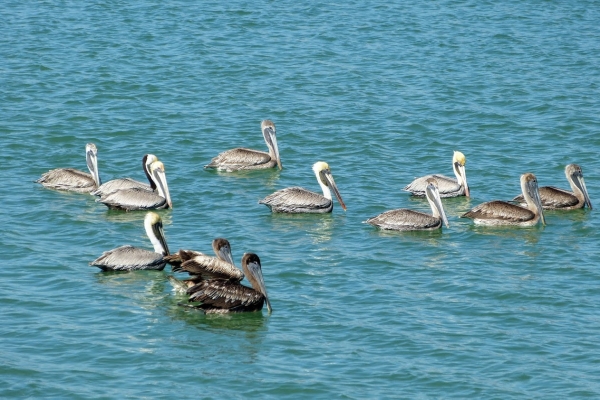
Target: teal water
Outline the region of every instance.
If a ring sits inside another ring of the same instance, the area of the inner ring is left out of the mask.
[[[3,2],[0,8],[0,190],[1,199],[0,270],[0,397],[37,398],[586,398],[599,398],[600,258],[597,210],[547,213],[547,226],[527,229],[476,227],[457,216],[483,201],[511,198],[519,192],[519,175],[533,171],[541,184],[567,188],[563,166],[573,162],[582,166],[593,205],[600,208],[600,113],[600,9],[594,1],[493,2],[453,1],[382,4],[303,2],[114,2]],[[213,237],[229,238],[236,261],[249,250],[259,254],[274,312],[210,317],[176,305],[185,298],[174,294],[168,282],[169,268],[162,272],[102,273],[86,264],[106,250],[125,244],[151,248],[143,230],[143,213],[110,212],[90,196],[59,193],[32,183],[45,171],[59,166],[85,169],[84,146],[89,141],[97,144],[102,180],[128,176],[141,180],[140,156],[152,152],[164,161],[175,209],[161,212],[169,247],[209,251]],[[425,201],[411,198],[401,189],[416,176],[434,172],[451,175],[452,150],[465,152],[472,198],[444,201],[451,228],[432,233],[385,233],[361,222],[391,208],[430,209]],[[336,202],[331,216],[275,216],[256,201],[278,189],[296,185],[319,190],[310,166],[317,160],[327,160],[349,210],[344,213]],[[201,167],[219,152],[239,145],[264,150],[259,121],[268,118],[276,123],[284,170],[229,174],[206,171]]]

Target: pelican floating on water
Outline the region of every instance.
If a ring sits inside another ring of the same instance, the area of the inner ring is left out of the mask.
[[[460,217],[472,218],[476,224],[489,225],[507,225],[532,226],[537,224],[541,219],[542,225],[546,224],[538,188],[537,178],[531,173],[526,173],[521,176],[520,181],[523,195],[527,205],[527,209],[505,201],[494,201],[483,203],[474,208]]]
[[[276,136],[276,129],[274,123],[269,120],[263,120],[261,124],[261,129],[268,148],[269,152],[260,151],[243,148],[236,148],[221,153],[212,160],[205,168],[212,168],[227,171],[248,170],[274,168],[276,165],[281,171],[282,167]]]
[[[172,208],[172,203],[165,173],[164,164],[160,161],[154,161],[150,167],[150,175],[157,187],[157,191],[151,191],[138,188],[134,188],[119,190],[108,194],[101,197],[97,200],[112,209],[117,209],[129,211],[132,210],[138,210],[161,209]]]
[[[470,192],[467,182],[465,166],[466,164],[466,157],[459,151],[454,151],[453,160],[453,169],[456,179],[441,175],[429,175],[416,179],[404,188],[403,190],[411,192],[415,196],[425,196],[425,190],[427,186],[427,179],[432,178],[436,178],[439,193],[442,198],[463,196],[470,197]]]
[[[97,152],[96,145],[89,142],[86,146],[86,163],[91,174],[78,170],[70,168],[62,168],[50,170],[42,175],[36,182],[41,184],[45,187],[58,190],[71,191],[81,193],[89,193],[101,185],[98,169]]]
[[[323,195],[308,190],[301,187],[291,187],[277,191],[258,202],[268,206],[272,212],[283,213],[328,213],[332,211],[333,205],[331,191],[332,189],[341,207],[346,210],[345,206],[327,163],[320,161],[313,165],[313,170],[321,187]]]
[[[432,230],[441,228],[443,223],[449,228],[449,224],[445,214],[434,177],[427,180],[427,186],[425,190],[426,197],[431,207],[433,215],[408,209],[397,209],[385,212],[375,217],[369,219],[365,222],[385,230],[397,230],[401,231],[416,230]]]
[[[265,302],[269,313],[273,312],[271,306],[267,293],[262,273],[260,259],[255,253],[245,253],[242,258],[242,266],[245,276],[251,284],[252,288],[242,285],[236,274],[229,279],[215,279],[203,280],[186,291],[190,295],[189,302],[200,302],[201,304],[193,306],[208,314],[214,314],[240,312],[246,312],[261,311]]]
[[[166,264],[164,256],[169,254],[169,251],[164,234],[162,221],[160,216],[153,212],[148,212],[145,217],[144,222],[146,233],[153,245],[155,251],[152,251],[127,245],[105,252],[97,259],[89,263],[89,265],[98,267],[104,271],[122,271],[145,270],[163,270]]]
[[[153,180],[150,174],[150,167],[153,162],[158,161],[158,158],[152,154],[145,154],[142,159],[142,164],[143,170],[150,184],[143,183],[129,178],[114,179],[104,183],[91,193],[93,195],[102,197],[118,190],[137,188],[143,189],[149,191],[153,191],[156,189],[156,185]]]
[[[165,257],[166,261],[173,267],[174,267],[173,272],[181,271],[181,265],[186,261],[196,256],[206,256],[204,253],[192,250],[186,250],[180,249],[178,252]],[[231,251],[231,246],[228,240],[224,238],[215,238],[212,242],[212,248],[217,258],[230,264],[234,265],[234,263]]]
[[[170,275],[169,278],[175,291],[179,293],[185,293],[191,287],[203,280],[216,278],[229,279],[233,276],[237,276],[240,282],[244,277],[242,271],[235,267],[231,252],[230,242],[223,238],[218,238],[213,240],[212,245],[216,258],[194,250],[180,250],[176,253],[165,257],[165,261],[171,265],[173,272],[187,272],[192,276],[188,279],[180,280]]]
[[[539,192],[542,204],[544,209],[561,210],[569,210],[583,208],[586,204],[592,210],[591,203],[580,166],[576,164],[570,164],[565,167],[565,174],[573,192],[550,186],[539,187]],[[522,204],[524,201],[523,195],[518,195],[513,200]]]

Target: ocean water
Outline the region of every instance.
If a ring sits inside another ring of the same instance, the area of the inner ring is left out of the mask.
[[[546,213],[547,226],[508,228],[480,227],[458,216],[479,203],[519,195],[519,175],[533,171],[541,184],[569,188],[563,173],[566,163],[581,164],[593,205],[600,207],[600,9],[594,1],[461,1],[373,3],[357,2],[218,2],[66,1],[10,2],[0,4],[0,215],[3,222],[0,237],[0,338],[0,398],[34,398],[599,398],[600,256],[597,209]],[[211,317],[177,305],[186,298],[173,292],[167,278],[172,272],[103,273],[87,264],[104,251],[125,244],[152,248],[143,230],[144,212],[112,212],[89,196],[51,191],[33,182],[43,173],[58,166],[85,169],[84,147],[90,141],[96,143],[102,180],[127,176],[142,180],[141,156],[154,153],[164,162],[175,208],[161,212],[170,249],[186,248],[209,252],[213,237],[228,237],[237,262],[245,251],[258,253],[274,311]],[[472,197],[443,200],[451,227],[430,233],[383,233],[362,221],[394,207],[429,211],[426,200],[412,198],[401,189],[415,177],[430,173],[452,174],[452,150],[465,152]],[[319,190],[310,166],[319,159],[328,162],[348,210],[336,204],[331,215],[274,215],[257,200],[288,185]],[[261,119],[275,121],[284,169],[230,174],[202,169],[219,152],[235,147],[266,148],[260,132]]]

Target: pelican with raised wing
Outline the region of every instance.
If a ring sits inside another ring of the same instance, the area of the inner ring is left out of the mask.
[[[542,204],[544,209],[559,210],[569,210],[582,208],[586,206],[592,209],[592,206],[583,176],[581,167],[576,164],[570,164],[565,167],[565,174],[573,192],[550,186],[539,187],[539,192]],[[513,201],[519,202],[523,206],[524,200],[522,195],[514,197]]]
[[[150,174],[150,167],[153,162],[158,161],[158,158],[152,154],[145,154],[142,159],[142,164],[143,170],[148,180],[149,184],[137,181],[130,178],[121,178],[108,181],[104,183],[91,193],[93,195],[102,197],[118,190],[137,188],[143,189],[148,191],[152,191],[156,190],[156,186]]]
[[[331,190],[334,193],[341,207],[345,210],[347,210],[332,175],[329,165],[325,162],[320,161],[313,164],[313,170],[323,193],[322,195],[308,190],[301,187],[292,187],[279,190],[259,201],[260,204],[265,204],[270,208],[272,212],[281,213],[328,213],[332,211],[333,205]]]
[[[176,272],[181,271],[181,265],[186,261],[196,256],[205,256],[204,253],[193,250],[186,250],[180,249],[178,252],[165,257],[166,261],[173,267],[173,271]],[[215,238],[212,242],[212,248],[217,258],[230,264],[234,265],[234,263],[231,251],[231,246],[228,240],[224,238]]]
[[[385,212],[375,217],[368,219],[365,222],[385,230],[396,230],[400,231],[419,230],[432,230],[441,228],[443,223],[448,227],[450,227],[442,205],[441,199],[437,188],[437,184],[434,178],[427,179],[427,186],[425,190],[426,197],[431,207],[433,215],[431,215],[421,212],[408,209],[397,209]]]
[[[273,168],[277,166],[281,171],[282,167],[276,136],[276,131],[275,124],[269,120],[263,120],[261,124],[261,130],[269,151],[269,152],[260,151],[243,148],[237,148],[226,151],[213,158],[209,164],[204,168],[212,168],[229,172],[240,170],[251,170]]]
[[[154,161],[150,167],[150,175],[156,186],[157,190],[153,191],[137,188],[124,189],[115,191],[101,197],[97,200],[111,209],[116,209],[129,211],[134,210],[143,210],[172,208],[172,203],[165,173],[164,164],[160,161]]]
[[[240,281],[244,278],[242,271],[235,267],[231,252],[230,244],[228,240],[223,238],[217,238],[212,241],[212,246],[215,253],[216,257],[209,256],[201,252],[190,250],[180,250],[176,253],[165,257],[165,261],[171,265],[173,272],[189,272],[190,278],[182,280],[169,276],[172,285],[176,292],[180,293],[184,293],[191,287],[203,280],[219,278],[224,279],[232,279],[233,276]]]
[[[265,302],[269,313],[273,312],[271,306],[267,293],[262,273],[261,265],[259,257],[253,253],[245,253],[242,258],[241,264],[245,275],[252,287],[248,287],[241,284],[236,275],[232,275],[229,280],[228,278],[203,280],[186,291],[190,295],[189,302],[199,302],[200,304],[191,306],[201,310],[207,314],[216,314],[240,312],[248,312],[261,311]]]
[[[43,174],[36,182],[42,184],[44,187],[58,190],[78,192],[79,193],[90,193],[102,184],[101,182],[98,170],[97,151],[96,145],[89,142],[86,146],[86,161],[90,174],[79,170],[71,168],[60,168],[51,170]]]
[[[536,225],[540,220],[544,226],[546,224],[538,188],[537,178],[531,173],[524,173],[520,179],[521,187],[527,208],[503,201],[492,201],[481,204],[461,216],[465,218],[472,218],[476,224],[487,225],[506,225],[529,226]]]
[[[462,152],[458,151],[454,151],[453,160],[453,169],[456,179],[441,175],[429,175],[419,178],[417,178],[403,189],[403,190],[411,192],[412,195],[417,196],[425,196],[425,193],[427,185],[427,179],[432,178],[436,178],[439,193],[441,198],[464,196],[469,197],[470,193],[467,181],[465,166],[466,164],[466,158]]]
[[[169,254],[169,251],[164,234],[162,221],[160,216],[153,212],[148,212],[145,217],[144,222],[145,230],[147,235],[154,247],[154,251],[152,251],[127,245],[105,252],[97,259],[89,263],[90,266],[95,266],[104,271],[122,271],[145,270],[163,270],[166,264],[164,256]]]

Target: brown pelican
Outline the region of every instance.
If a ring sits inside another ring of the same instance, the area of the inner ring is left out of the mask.
[[[145,217],[144,224],[146,233],[153,245],[154,251],[133,247],[129,245],[122,246],[112,250],[104,252],[99,258],[89,263],[89,265],[98,267],[104,271],[121,271],[144,270],[163,270],[167,262],[162,258],[170,253],[164,236],[162,220],[159,215],[153,212],[148,212]]]
[[[282,167],[276,137],[276,129],[274,123],[268,119],[261,122],[261,129],[268,148],[269,152],[260,151],[243,148],[236,148],[224,152],[212,159],[210,164],[206,165],[205,168],[213,168],[230,172],[240,170],[248,170],[274,168],[276,165],[281,171]]]
[[[212,242],[212,247],[215,254],[218,259],[222,260],[234,265],[231,250],[231,246],[228,240],[224,238],[215,238]],[[166,261],[173,267],[177,269],[180,268],[182,263],[198,255],[204,255],[204,253],[192,250],[184,250],[182,249],[178,252],[165,257]]]
[[[427,179],[434,177],[438,183],[438,190],[441,198],[463,196],[470,197],[470,192],[467,182],[465,166],[466,162],[466,157],[459,151],[454,151],[453,160],[453,169],[456,179],[440,175],[429,175],[416,179],[404,188],[405,191],[409,191],[415,196],[424,196],[427,183]]]
[[[153,180],[150,174],[150,167],[153,162],[158,161],[158,158],[152,154],[145,154],[142,159],[142,164],[143,170],[150,184],[143,183],[129,178],[125,178],[115,179],[104,183],[90,194],[100,197],[119,190],[134,188],[139,188],[150,191],[154,191],[156,189],[156,185]]]
[[[132,210],[143,210],[172,208],[172,204],[164,169],[164,164],[159,161],[154,161],[150,167],[150,174],[156,185],[158,191],[150,191],[138,188],[134,188],[119,190],[100,197],[97,201],[101,202],[111,209],[117,209],[129,211]]]
[[[41,184],[45,187],[53,189],[78,192],[81,193],[89,193],[102,184],[99,176],[97,158],[97,149],[94,143],[88,143],[86,146],[86,160],[88,168],[91,174],[70,168],[62,168],[50,170],[42,175],[36,182]]]
[[[481,204],[461,216],[467,218],[472,218],[476,224],[489,225],[507,225],[532,226],[537,224],[541,219],[542,225],[546,224],[543,213],[543,209],[538,189],[538,183],[536,177],[531,173],[525,173],[520,177],[521,186],[524,198],[528,207],[526,208],[504,201],[492,201]]]
[[[265,286],[259,257],[253,253],[245,253],[242,258],[242,266],[245,275],[253,288],[242,285],[236,275],[229,278],[203,280],[186,291],[190,295],[189,302],[200,302],[200,304],[192,307],[199,309],[208,314],[214,314],[238,312],[247,312],[260,311],[265,303],[270,314],[272,310]]]
[[[425,190],[426,197],[431,207],[433,215],[407,209],[397,209],[385,212],[375,217],[369,219],[365,222],[385,230],[397,230],[401,231],[414,230],[430,230],[442,228],[442,222],[449,228],[449,224],[445,214],[437,187],[437,182],[432,178],[427,179],[427,186]]]
[[[586,204],[592,210],[591,203],[580,166],[575,164],[570,164],[565,167],[565,174],[573,192],[550,186],[539,187],[539,192],[542,204],[544,209],[561,210],[569,210],[583,208]],[[524,199],[522,195],[514,197],[513,201],[524,203]]]
[[[328,213],[332,211],[333,207],[333,203],[330,188],[332,189],[341,207],[346,211],[346,207],[337,188],[329,167],[327,163],[320,161],[313,164],[313,170],[322,189],[323,195],[316,193],[300,187],[292,187],[280,190],[270,195],[259,201],[260,204],[265,204],[270,208],[272,212],[285,213]]]
[[[232,276],[237,276],[240,282],[244,277],[242,271],[236,268],[232,257],[230,244],[228,240],[223,238],[217,238],[213,240],[212,245],[216,258],[194,250],[180,250],[176,253],[165,257],[165,261],[171,265],[173,272],[188,272],[192,277],[185,280],[179,280],[173,277],[169,277],[174,288],[177,292],[184,293],[190,288],[202,280],[217,278],[231,279]]]

